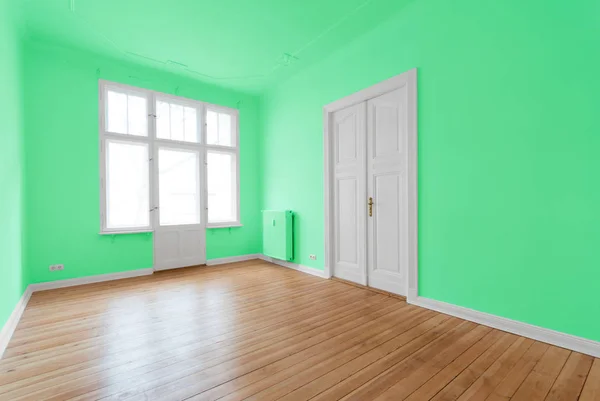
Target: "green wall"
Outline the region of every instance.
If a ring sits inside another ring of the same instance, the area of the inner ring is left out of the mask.
[[[0,331],[6,322],[22,294],[27,282],[24,267],[22,250],[23,246],[23,188],[22,119],[22,93],[20,72],[21,62],[20,39],[16,15],[13,9],[9,7],[8,0],[0,0],[0,228]]]
[[[405,7],[380,25],[266,92],[260,101],[256,97],[212,86],[130,61],[118,61],[80,50],[57,48],[48,43],[28,42],[21,48],[13,11],[8,9],[8,0],[0,0],[0,209],[0,324],[5,322],[27,283],[87,276],[149,267],[153,264],[151,235],[99,236],[97,79],[101,78],[241,109],[241,172],[242,228],[208,230],[207,238],[208,259],[261,252],[260,209],[291,209],[296,212],[295,263],[323,268],[323,183],[322,106],[342,97],[415,67],[419,70],[419,229],[420,295],[600,341],[600,320],[590,318],[600,311],[599,285],[600,201],[600,118],[600,74],[600,3],[594,0],[554,1],[407,0]],[[49,273],[48,264],[65,263],[66,271]],[[347,36],[327,40],[343,44]]]
[[[57,48],[45,43],[34,42],[25,45],[25,93],[26,131],[25,148],[27,156],[26,173],[27,261],[32,283],[79,277],[152,267],[152,238],[150,234],[99,236],[98,87],[99,78],[240,109],[240,144],[241,218],[243,227],[237,228],[212,229],[207,231],[207,259],[258,253],[261,247],[260,192],[260,176],[258,168],[258,98],[226,90],[169,74],[156,69],[142,68],[133,63],[111,60],[78,50]],[[65,271],[49,272],[48,265],[63,262]]]
[[[419,125],[419,295],[600,341],[600,319],[589,318],[600,312],[600,117],[600,3],[591,0],[549,1],[414,0],[383,24],[272,89],[264,96],[263,179],[263,209],[288,208],[297,211],[296,263],[323,268],[323,179],[322,106],[410,69],[418,67]],[[317,254],[318,261],[309,260],[310,253]]]

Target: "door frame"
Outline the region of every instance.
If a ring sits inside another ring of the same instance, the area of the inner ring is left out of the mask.
[[[154,235],[153,236],[153,267],[154,271],[168,270],[205,264],[207,259],[206,254],[207,205],[206,176],[206,151],[203,147],[196,144],[185,144],[180,142],[161,140],[155,140],[153,145],[152,164],[153,169],[151,178],[152,196],[155,205],[151,214]],[[189,224],[169,225],[161,226],[160,221],[160,202],[159,149],[167,149],[194,152],[198,154],[198,167],[199,201],[200,223],[196,224]],[[174,266],[162,266],[158,264],[156,255],[157,246],[156,244],[157,232],[178,228],[181,229],[192,228],[196,226],[203,232],[202,251],[202,258],[193,264],[173,267]]]
[[[333,185],[333,138],[331,126],[335,112],[404,87],[407,88],[408,105],[407,122],[408,128],[407,132],[408,150],[407,158],[408,166],[408,225],[408,234],[409,264],[407,274],[407,283],[406,294],[409,301],[414,300],[418,295],[418,217],[417,213],[418,201],[417,148],[417,69],[415,68],[324,106],[323,110],[324,168],[324,179],[325,255],[325,276],[330,279],[333,275],[333,268],[335,253],[331,251],[334,241]],[[365,265],[365,277],[369,266]],[[365,240],[364,246],[366,253],[367,244]]]

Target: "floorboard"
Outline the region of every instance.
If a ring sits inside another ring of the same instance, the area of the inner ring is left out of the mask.
[[[257,260],[210,267],[195,267],[162,272],[148,276],[34,293],[0,363],[0,400],[174,400],[251,400],[320,401],[335,400],[536,401],[600,401],[600,360],[408,304],[401,298],[332,280],[326,280]]]

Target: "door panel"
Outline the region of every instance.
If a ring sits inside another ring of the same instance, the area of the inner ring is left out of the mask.
[[[154,236],[155,246],[155,261],[161,261],[161,264],[168,266],[169,263],[172,263],[177,261],[179,257],[179,231],[157,231]]]
[[[401,222],[401,199],[402,193],[399,173],[377,175],[373,179],[374,195],[374,199],[377,199],[377,210],[373,217],[373,268],[401,274],[401,260],[399,244],[401,243],[401,237],[400,228],[405,222]]]
[[[358,195],[357,180],[354,176],[349,178],[341,178],[337,180],[339,198],[338,211],[338,216],[347,216],[339,221],[339,228],[338,226],[339,238],[336,249],[337,261],[339,263],[357,264],[358,260],[357,254],[357,250],[360,245],[359,243],[357,221],[357,201]]]
[[[408,267],[407,242],[408,217],[407,198],[407,156],[404,150],[407,149],[407,131],[406,86],[368,101],[367,132],[368,139],[367,154],[367,195],[373,198],[372,216],[368,217],[367,251],[368,255],[368,285],[376,288],[406,296],[406,275]]]
[[[356,162],[357,156],[357,125],[359,117],[355,112],[344,116],[340,114],[340,121],[335,121],[336,127],[335,131],[336,135],[336,151],[337,156],[336,160],[338,164],[341,162]]]
[[[364,246],[364,240],[366,233],[366,213],[364,207],[366,192],[365,162],[366,136],[366,104],[362,103],[347,108],[334,113],[332,121],[334,168],[332,180],[334,184],[333,202],[334,206],[334,248],[333,273],[336,277],[366,285],[366,250]]]
[[[182,258],[186,260],[194,260],[194,258],[198,257],[198,244],[201,244],[202,238],[202,234],[203,230],[191,228],[185,228],[181,230],[182,235],[180,239],[181,253]]]
[[[389,104],[384,103],[377,105],[371,105],[374,107],[372,117],[374,126],[372,131],[372,140],[374,144],[374,158],[397,155],[401,152],[400,151],[401,140],[399,126],[399,110],[397,104]]]

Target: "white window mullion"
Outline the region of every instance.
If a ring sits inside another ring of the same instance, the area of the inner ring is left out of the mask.
[[[129,95],[127,95],[126,98],[126,110],[125,114],[126,118],[126,125],[127,133],[131,132],[130,131],[130,123],[129,102]],[[147,107],[146,110],[148,109]]]
[[[206,107],[204,107],[204,104],[199,104],[197,108],[197,121],[199,144],[204,145],[206,144]]]
[[[157,119],[156,98],[155,94],[151,92],[149,95],[148,120],[149,155],[149,190],[150,194],[149,213],[149,217],[151,229],[154,229],[158,223],[158,215],[157,211],[158,203],[158,186],[156,178],[157,172],[157,152],[155,144],[157,125]]]
[[[99,142],[100,158],[100,203],[101,225],[101,231],[104,231],[106,227],[106,163],[105,140],[101,137]],[[102,126],[104,118],[103,120],[102,116],[100,120]],[[102,93],[102,91],[99,92]]]

